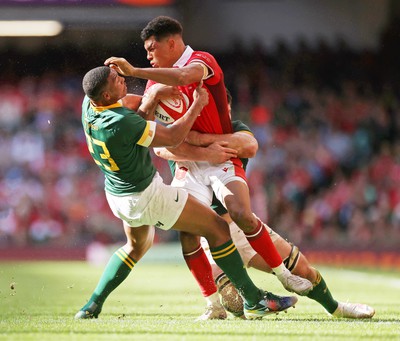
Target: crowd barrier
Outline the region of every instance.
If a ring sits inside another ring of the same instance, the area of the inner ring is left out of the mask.
[[[0,262],[9,261],[72,261],[87,261],[94,264],[105,264],[113,252],[122,245],[102,245],[97,243],[91,245],[86,248],[61,248],[37,247],[4,249],[0,249]],[[303,252],[312,264],[316,264],[343,267],[365,267],[378,268],[386,270],[400,270],[400,251],[360,250],[327,249],[323,250],[310,249],[304,248]],[[183,261],[180,245],[179,243],[161,243],[153,246],[140,262],[179,262]]]

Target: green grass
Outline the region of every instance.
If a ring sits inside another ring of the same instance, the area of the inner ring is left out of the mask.
[[[319,267],[334,295],[339,300],[364,302],[375,307],[377,315],[370,321],[339,320],[328,317],[320,305],[306,298],[301,297],[295,309],[291,309],[287,314],[274,315],[259,321],[245,321],[233,319],[222,321],[194,322],[195,318],[203,312],[204,303],[193,279],[183,262],[177,263],[140,263],[129,277],[109,298],[98,320],[74,321],[73,316],[89,297],[102,271],[102,267],[97,267],[81,262],[20,262],[0,263],[0,340],[156,340],[355,340],[400,340],[400,272]],[[250,270],[251,276],[258,285],[279,294],[286,293],[273,276]]]

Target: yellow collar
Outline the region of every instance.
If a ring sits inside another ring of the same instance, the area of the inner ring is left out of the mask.
[[[113,104],[106,106],[94,106],[91,101],[90,104],[90,105],[92,109],[96,112],[101,112],[110,109],[120,107],[122,107],[122,102],[120,99],[119,101]]]

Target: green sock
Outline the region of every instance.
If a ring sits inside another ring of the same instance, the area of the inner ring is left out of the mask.
[[[83,311],[87,308],[94,302],[101,308],[104,302],[110,293],[122,283],[127,277],[137,262],[132,258],[121,248],[112,255],[91,297],[89,301],[82,309]]]
[[[333,313],[337,308],[339,303],[335,300],[334,300],[331,294],[329,289],[326,284],[320,273],[317,271],[318,276],[316,282],[315,281],[313,290],[306,296],[316,301],[322,305],[329,313]]]
[[[210,248],[211,253],[213,258],[217,264],[225,273],[249,305],[256,305],[260,300],[260,290],[252,281],[248,275],[241,258],[232,240],[230,240],[222,245],[214,248]]]

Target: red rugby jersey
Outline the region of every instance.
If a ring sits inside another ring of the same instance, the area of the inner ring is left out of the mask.
[[[191,129],[204,133],[222,134],[225,133],[233,133],[230,114],[229,115],[226,90],[224,80],[224,76],[222,70],[212,55],[206,52],[200,51],[194,51],[191,47],[187,46],[184,52],[178,61],[174,65],[174,67],[182,67],[192,63],[203,63],[208,69],[208,75],[203,81],[204,86],[209,93],[209,101],[208,105],[204,107],[200,115]],[[198,84],[198,82],[184,86],[179,86],[179,89],[188,96],[190,105],[193,101],[193,93]],[[156,82],[149,80],[146,86],[146,90]],[[173,117],[174,121],[180,117]]]

